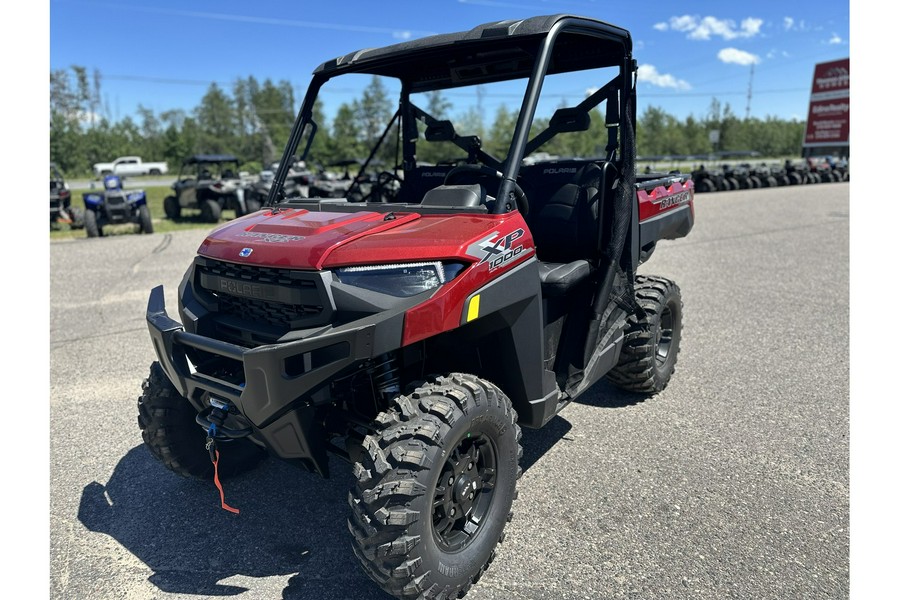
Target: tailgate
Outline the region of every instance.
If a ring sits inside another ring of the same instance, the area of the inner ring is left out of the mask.
[[[676,239],[686,236],[691,230],[694,220],[693,200],[694,196],[694,185],[689,175],[675,174],[661,178],[636,182],[638,206],[640,247],[642,248],[661,239]]]

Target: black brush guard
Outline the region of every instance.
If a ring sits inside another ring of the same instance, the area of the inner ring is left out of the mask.
[[[378,354],[376,328],[380,325],[393,330],[399,317],[402,323],[403,311],[388,311],[357,324],[321,332],[321,327],[302,340],[247,348],[185,331],[182,324],[169,317],[166,311],[163,287],[158,285],[151,291],[146,316],[152,343],[161,366],[174,387],[201,413],[207,409],[203,396],[207,395],[230,402],[252,426],[252,438],[261,442],[278,457],[291,462],[297,462],[327,477],[327,460],[322,429],[315,419],[316,408],[309,398],[309,393],[330,380],[334,375],[356,363],[367,360]],[[237,368],[231,370],[244,377],[222,377],[194,365],[187,355],[198,353],[215,361],[232,362]]]

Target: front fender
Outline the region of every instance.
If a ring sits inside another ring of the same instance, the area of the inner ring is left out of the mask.
[[[98,193],[87,193],[83,195],[83,200],[86,207],[90,209],[97,209],[101,207],[103,202],[103,195]]]
[[[136,207],[147,204],[146,193],[142,190],[135,190],[127,194],[127,200],[131,203]]]

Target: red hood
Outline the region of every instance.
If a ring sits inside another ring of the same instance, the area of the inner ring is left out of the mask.
[[[419,219],[418,213],[393,213],[394,219],[386,220],[386,214],[367,211],[348,213],[311,212],[304,209],[289,209],[276,212],[268,210],[255,213],[229,223],[213,231],[201,245],[198,251],[201,255],[226,261],[268,266],[308,269],[320,269],[328,256],[332,251],[350,242],[366,235],[388,230],[403,224]]]
[[[379,264],[402,261],[445,260],[480,261],[483,257],[479,244],[493,243],[517,227],[527,228],[518,212],[503,215],[473,214],[439,215],[423,215],[413,212],[380,213],[368,211],[347,213],[311,212],[304,209],[287,209],[274,213],[270,210],[261,211],[233,221],[213,231],[197,251],[203,256],[233,262],[263,266],[317,270],[355,264]],[[528,247],[534,246],[530,234],[521,241]]]

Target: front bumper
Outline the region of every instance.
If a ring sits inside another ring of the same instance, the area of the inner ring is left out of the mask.
[[[183,325],[167,315],[162,285],[151,290],[146,315],[150,336],[161,366],[179,393],[190,401],[198,411],[205,410],[209,395],[230,401],[253,427],[253,439],[260,441],[279,458],[304,464],[323,475],[327,475],[324,432],[316,416],[317,407],[310,394],[325,385],[342,370],[398,347],[404,314],[402,310],[387,311],[337,328],[314,328],[303,339],[248,348],[185,331]]]

